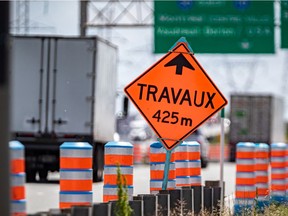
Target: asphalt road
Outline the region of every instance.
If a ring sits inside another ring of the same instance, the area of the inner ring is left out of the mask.
[[[41,211],[46,211],[50,209],[58,208],[59,202],[59,185],[56,180],[60,177],[58,173],[49,173],[48,179],[52,180],[48,183],[26,183],[26,189],[27,211],[29,213],[35,213]],[[149,194],[149,182],[150,172],[149,165],[134,165],[134,195],[141,194]],[[235,184],[235,163],[225,163],[224,171],[225,191],[225,196],[232,196],[234,192]],[[202,181],[204,186],[205,180],[220,180],[220,168],[219,163],[210,163],[208,167],[202,170]],[[102,202],[103,192],[103,182],[99,183],[93,183],[93,202]]]

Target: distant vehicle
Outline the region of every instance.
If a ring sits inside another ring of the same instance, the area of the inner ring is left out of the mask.
[[[116,128],[115,111],[115,101],[117,81],[116,77],[117,61],[117,48],[109,42],[96,37],[65,37],[43,36],[13,36],[11,40],[11,85],[13,89],[11,96],[12,108],[11,112],[12,120],[11,125],[12,139],[20,141],[25,147],[26,177],[28,182],[36,181],[36,176],[38,172],[40,181],[47,181],[48,171],[59,171],[59,146],[64,142],[89,142],[93,147],[93,176],[95,181],[101,181],[103,176],[104,160],[104,144],[113,140]]]
[[[236,153],[236,146],[238,142],[242,142],[265,143],[270,144],[274,142],[285,142],[285,133],[284,108],[284,103],[283,98],[277,97],[272,95],[260,94],[235,94],[237,93],[231,95],[230,104],[230,122],[231,120],[229,138],[230,156],[229,161],[235,161]]]
[[[190,136],[185,139],[185,141],[196,141],[200,144],[201,152],[201,166],[202,168],[206,168],[208,165],[209,158],[208,160],[209,148],[210,144],[206,137],[203,135],[200,129],[194,131]]]

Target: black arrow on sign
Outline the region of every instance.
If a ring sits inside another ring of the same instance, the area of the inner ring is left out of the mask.
[[[176,74],[178,75],[182,75],[182,71],[183,67],[186,67],[192,70],[196,70],[195,69],[183,55],[181,52],[180,54],[173,59],[171,61],[164,65],[165,67],[170,66],[175,66],[176,64]]]

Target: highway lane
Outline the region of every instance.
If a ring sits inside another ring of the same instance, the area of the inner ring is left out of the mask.
[[[26,189],[27,211],[29,213],[35,213],[41,211],[46,211],[50,209],[58,208],[59,202],[59,184],[55,180],[59,179],[59,173],[49,173],[50,183],[26,183]],[[150,172],[149,165],[134,165],[134,195],[141,194],[145,194],[149,193],[149,182]],[[225,163],[224,174],[224,179],[226,183],[225,191],[225,195],[231,195],[234,193],[235,185],[235,163]],[[202,170],[202,184],[204,184],[205,180],[219,180],[220,176],[220,168],[219,163],[210,163],[208,167]],[[99,183],[93,183],[93,202],[102,202],[103,192],[103,182]]]

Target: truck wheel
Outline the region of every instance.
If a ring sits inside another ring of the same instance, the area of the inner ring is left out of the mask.
[[[48,170],[44,169],[42,170],[38,170],[40,182],[46,182],[47,180],[48,174]]]
[[[206,168],[208,165],[208,160],[201,157],[201,168]]]
[[[236,160],[236,148],[234,146],[230,146],[230,156],[229,154],[230,158],[229,156],[229,162],[235,162]]]
[[[36,182],[36,170],[27,170],[26,173],[26,181],[27,183],[32,182]]]
[[[93,170],[93,180],[94,182],[98,182],[103,181],[104,162],[104,145],[101,143],[96,143],[95,142],[94,147]]]

